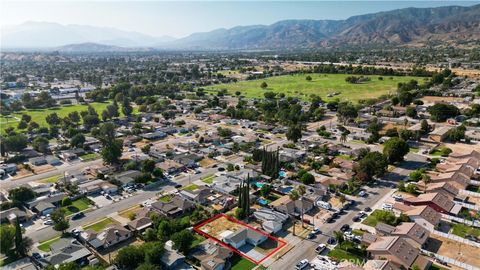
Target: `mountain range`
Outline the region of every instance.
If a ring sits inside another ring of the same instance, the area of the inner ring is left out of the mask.
[[[2,48],[49,47],[59,47],[70,44],[83,43],[91,47],[93,42],[109,46],[103,47],[97,46],[96,50],[120,50],[124,47],[148,47],[160,49],[188,49],[241,50],[334,47],[349,45],[390,45],[423,46],[428,44],[459,45],[479,46],[480,37],[480,4],[468,7],[458,6],[451,6],[432,8],[408,8],[351,17],[345,20],[285,20],[269,25],[238,26],[230,29],[217,29],[209,32],[195,33],[183,38],[177,39],[169,37],[153,37],[135,32],[128,32],[110,28],[74,25],[62,25],[54,23],[45,23],[29,22],[13,27],[2,33]],[[74,51],[83,46],[69,46],[69,51]]]

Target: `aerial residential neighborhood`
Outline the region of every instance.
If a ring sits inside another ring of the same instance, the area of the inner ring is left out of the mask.
[[[394,3],[366,15],[345,7],[346,16],[334,15],[334,19],[294,20],[297,11],[272,2],[271,7],[283,21],[269,25],[241,26],[207,32],[195,26],[186,37],[161,39],[143,34],[138,22],[131,21],[139,32],[73,24],[29,22],[5,28],[0,53],[0,266],[7,270],[200,269],[209,270],[290,269],[422,269],[480,269],[480,64],[478,30],[473,26],[480,15],[480,6],[473,3],[456,6],[434,3]],[[175,15],[181,3],[152,2],[139,4],[131,16],[153,16],[150,12],[168,4]],[[92,21],[96,21],[103,4],[113,7],[132,4],[92,2]],[[243,3],[225,3],[229,15],[239,4],[239,12],[249,11]],[[332,8],[324,3],[312,1],[317,10]],[[223,9],[205,1],[208,12]],[[11,1],[5,7],[13,12],[19,8]],[[237,20],[222,14],[217,20]],[[308,5],[298,2],[298,7],[307,12]],[[187,3],[186,13],[198,3]],[[71,11],[78,2],[64,7]],[[405,28],[421,35],[407,34]],[[175,31],[161,27],[155,31]],[[267,3],[251,2],[258,7]]]

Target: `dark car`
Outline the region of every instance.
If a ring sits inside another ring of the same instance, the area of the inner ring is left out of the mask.
[[[181,184],[177,184],[176,183],[175,188],[181,188],[183,186]]]
[[[42,257],[39,253],[35,252],[33,252],[32,255],[33,258],[37,260],[42,259]]]
[[[360,220],[361,219],[357,216],[354,216],[352,219],[353,222],[359,222]]]
[[[307,239],[312,239],[316,237],[316,234],[312,232],[313,233],[309,233],[307,237]]]
[[[327,244],[334,245],[336,242],[335,238],[331,237],[327,239]]]
[[[369,207],[365,207],[364,210],[365,212],[369,212],[373,210]]]
[[[219,166],[218,171],[225,171],[225,168],[221,167],[220,168]]]
[[[340,231],[345,232],[349,230],[350,228],[351,227],[347,224],[344,224],[340,229]]]
[[[79,213],[74,214],[71,219],[74,220],[75,220],[85,217],[85,214],[83,212],[79,212]]]

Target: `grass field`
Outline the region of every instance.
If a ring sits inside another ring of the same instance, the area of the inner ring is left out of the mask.
[[[200,179],[202,180],[202,181],[208,184],[212,184],[214,179],[215,179],[216,176],[213,174],[211,174],[206,176]]]
[[[56,175],[54,176],[40,180],[42,181],[39,182],[48,184],[51,183],[56,183],[58,180],[62,175]]]
[[[91,204],[91,202],[89,199],[85,198],[81,198],[74,201],[72,201],[72,204],[68,206],[64,207],[64,208],[66,211],[66,215],[71,215],[78,212],[85,210],[89,208]]]
[[[231,259],[231,270],[248,270],[253,269],[256,265],[256,264],[252,262],[245,258],[244,258],[237,254],[235,254]]]
[[[81,156],[80,155],[80,159],[84,162],[95,160],[100,158],[100,155],[95,153],[90,153],[92,154],[88,154]]]
[[[83,227],[84,230],[86,230],[90,229],[96,232],[99,232],[106,228],[108,226],[117,222],[113,219],[109,217],[106,218],[101,220],[97,222]]]
[[[56,107],[48,109],[38,109],[26,110],[14,113],[8,116],[0,116],[0,120],[1,132],[4,132],[5,128],[12,127],[17,128],[19,122],[23,114],[29,114],[32,118],[32,120],[40,125],[40,127],[48,127],[45,117],[49,114],[56,112],[59,117],[62,118],[66,116],[70,113],[75,111],[79,112],[87,110],[88,105],[77,104],[75,105],[71,105]],[[89,103],[97,112],[101,119],[101,114],[104,109],[111,103],[105,102],[103,103]],[[135,107],[133,113],[135,113],[139,110]],[[120,106],[119,111],[121,116],[123,116]]]
[[[464,238],[468,235],[472,235],[476,237],[480,237],[480,229],[468,226],[468,225],[461,224],[455,223],[451,223],[452,231],[452,233],[456,235]]]
[[[56,242],[62,237],[58,236],[53,238],[39,243],[38,249],[45,252],[49,252],[50,250],[50,246]]]
[[[199,186],[195,184],[190,184],[190,185],[183,188],[183,190],[192,191],[193,191],[199,188]]]
[[[273,77],[258,80],[237,82],[238,83],[223,84],[206,87],[206,91],[217,91],[225,88],[232,96],[238,91],[244,96],[248,98],[264,98],[264,92],[272,91],[278,93],[283,93],[288,96],[296,96],[307,101],[312,93],[319,95],[322,99],[329,100],[336,98],[355,102],[361,99],[375,98],[388,93],[395,93],[399,82],[406,82],[415,79],[422,83],[424,78],[405,76],[395,76],[393,77],[383,76],[383,80],[377,79],[381,76],[368,76],[372,80],[362,83],[356,84],[346,83],[345,78],[352,75],[344,74],[308,74],[313,78],[310,82],[304,78],[308,75],[303,74],[289,75]],[[260,84],[265,81],[269,86],[265,89],[261,89]],[[330,93],[334,93],[339,92],[341,93],[332,97],[326,97]]]

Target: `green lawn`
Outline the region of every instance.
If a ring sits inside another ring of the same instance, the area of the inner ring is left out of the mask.
[[[92,154],[88,154],[81,156],[80,157],[80,158],[83,162],[95,160],[100,158],[100,155],[96,153],[90,153]]]
[[[346,83],[345,78],[353,75],[345,74],[298,74],[292,75],[277,76],[263,79],[226,84],[217,85],[206,87],[207,91],[215,92],[222,89],[226,89],[233,96],[236,91],[240,91],[242,95],[248,98],[264,98],[264,92],[270,91],[278,93],[283,93],[287,96],[296,96],[307,101],[312,93],[318,95],[323,99],[328,100],[338,98],[341,100],[347,100],[355,102],[361,99],[375,98],[390,93],[395,93],[399,82],[406,82],[415,79],[422,83],[424,78],[405,76],[399,76],[395,77],[383,76],[383,80],[377,79],[381,76],[367,76],[372,80],[362,83],[356,84]],[[340,92],[340,94],[332,97],[327,97],[328,93]],[[263,81],[269,85],[266,89],[262,89],[260,86]],[[308,75],[312,76],[312,81],[308,81],[304,78]]]
[[[364,256],[362,256],[359,254],[353,253],[340,248],[340,245],[337,245],[335,248],[328,253],[328,256],[339,261],[347,260],[355,264],[360,265],[362,264],[364,260]],[[355,249],[356,250],[360,251],[361,250]]]
[[[257,265],[247,259],[242,257],[239,255],[235,254],[231,259],[231,266],[232,264],[231,270],[248,270],[252,269]]]
[[[335,157],[346,160],[353,160],[351,156],[347,155],[339,155]]]
[[[199,186],[195,184],[191,184],[191,185],[184,187],[183,190],[191,191],[195,190],[199,188]]]
[[[42,127],[48,127],[45,117],[49,114],[56,112],[59,117],[62,118],[66,116],[70,113],[75,111],[79,112],[87,110],[88,106],[80,104],[75,105],[68,105],[62,106],[46,109],[36,109],[26,110],[14,113],[8,116],[0,116],[0,120],[1,132],[4,132],[5,128],[10,127],[17,128],[19,122],[21,118],[22,114],[28,114],[32,117],[32,121],[36,122]],[[101,103],[95,102],[89,103],[97,112],[101,118],[102,111],[106,109],[110,102],[105,102]],[[134,115],[138,110],[135,106],[133,111]],[[120,107],[119,112],[122,117],[123,114]]]
[[[110,225],[117,222],[111,218],[107,217],[107,218],[101,220],[95,223],[83,227],[84,230],[88,230],[89,229],[99,232],[106,228],[109,224]]]
[[[64,207],[67,216],[85,210],[89,208],[91,204],[91,202],[89,199],[85,198],[81,198],[74,201],[72,201],[72,204],[68,206]]]
[[[354,235],[363,236],[365,232],[366,231],[364,231],[357,229],[353,229],[352,232]]]
[[[458,236],[465,238],[466,235],[472,235],[476,237],[480,237],[480,229],[468,226],[468,225],[461,224],[455,223],[451,223],[452,231],[452,233]]]
[[[374,210],[362,223],[366,225],[374,227],[376,226],[378,222],[382,222],[379,218],[379,217],[382,213],[389,212],[384,210],[380,210],[376,209],[378,210]],[[383,223],[385,223],[384,221]]]
[[[205,177],[201,178],[202,181],[208,184],[212,184],[214,179],[215,179],[215,175],[213,174],[211,174]]]
[[[49,252],[50,250],[50,246],[54,243],[58,241],[61,237],[62,236],[58,236],[53,238],[39,243],[38,249],[45,252]]]
[[[56,175],[54,176],[40,180],[40,182],[45,183],[56,183],[58,180],[62,175]]]
[[[195,236],[195,240],[193,241],[191,245],[191,249],[195,248],[196,247],[202,242],[206,240],[206,238],[198,234],[193,235]]]
[[[170,195],[166,195],[162,197],[161,196],[160,201],[167,203],[170,201],[171,197]]]

